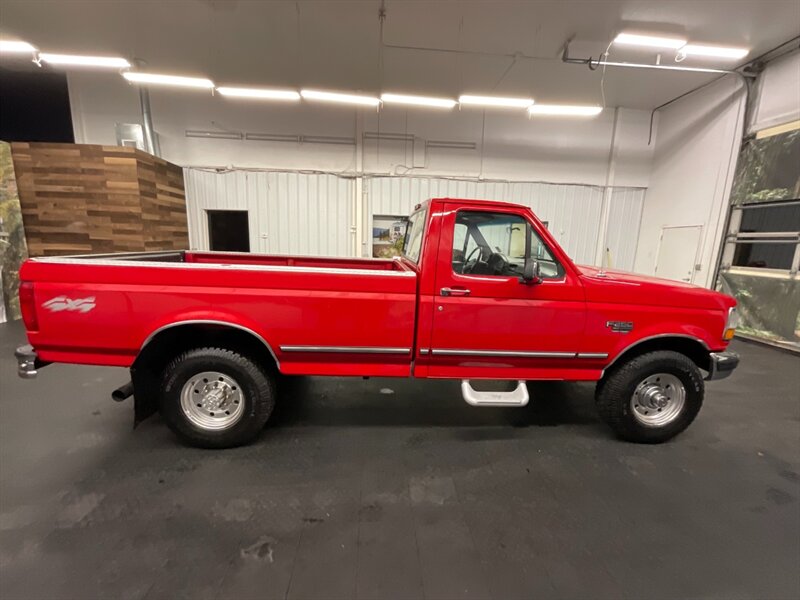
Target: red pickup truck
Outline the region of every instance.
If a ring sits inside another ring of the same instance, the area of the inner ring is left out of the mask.
[[[297,257],[205,252],[160,252],[29,259],[21,269],[20,301],[30,344],[16,350],[20,376],[33,378],[41,367],[53,362],[131,367],[132,381],[111,394],[119,401],[133,394],[137,422],[159,409],[169,426],[189,444],[217,448],[244,444],[257,436],[272,412],[278,375],[415,377],[460,379],[464,399],[474,406],[523,406],[529,401],[525,380],[597,381],[596,401],[600,415],[622,439],[639,442],[662,442],[681,432],[694,420],[703,402],[705,380],[729,376],[740,359],[726,348],[737,326],[734,298],[684,283],[575,265],[529,208],[509,203],[444,198],[423,202],[410,216],[401,257],[389,260]],[[512,391],[478,391],[471,381],[485,379],[518,382]]]

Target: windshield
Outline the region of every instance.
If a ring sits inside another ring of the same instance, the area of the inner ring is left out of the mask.
[[[415,263],[419,263],[423,236],[423,231],[426,219],[427,211],[427,207],[417,211],[410,216],[407,224],[403,247],[403,255],[409,260]]]

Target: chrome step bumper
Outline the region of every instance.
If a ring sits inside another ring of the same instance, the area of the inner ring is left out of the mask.
[[[36,352],[30,344],[18,347],[15,351],[15,355],[18,365],[18,376],[25,379],[32,379],[37,377],[38,373],[38,369],[48,364],[41,361]]]
[[[738,365],[740,361],[740,357],[736,352],[729,351],[718,353],[710,353],[710,367],[708,376],[704,379],[708,380],[706,381],[723,379],[728,377]]]

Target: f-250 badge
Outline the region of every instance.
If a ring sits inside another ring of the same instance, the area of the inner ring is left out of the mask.
[[[72,311],[75,312],[87,313],[95,308],[95,297],[91,297],[76,299],[71,299],[65,296],[58,296],[42,304],[42,306],[52,312]]]

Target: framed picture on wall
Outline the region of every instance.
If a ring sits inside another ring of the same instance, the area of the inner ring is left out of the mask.
[[[373,216],[372,233],[372,256],[376,258],[389,258],[401,255],[408,217],[380,215]]]

